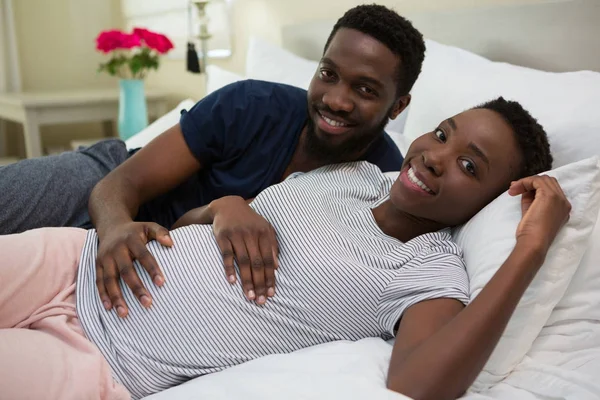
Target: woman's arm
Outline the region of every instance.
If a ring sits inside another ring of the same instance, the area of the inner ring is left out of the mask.
[[[543,263],[549,248],[560,228],[568,218],[570,206],[558,184],[552,177],[531,177],[518,182],[511,187],[510,194],[525,194],[522,199],[523,218],[517,230],[517,243],[511,254],[477,297],[465,309],[457,300],[440,299],[423,302],[410,307],[404,314],[399,327],[388,374],[388,387],[415,399],[455,399],[465,392],[477,376],[493,351],[522,295]]]
[[[400,324],[388,374],[388,387],[415,399],[455,399],[464,393],[478,375],[494,349],[522,295],[543,262],[543,252],[532,249],[523,244],[517,244],[513,252],[478,296],[465,308],[458,300],[448,299],[440,299],[428,301],[417,304],[406,311]]]

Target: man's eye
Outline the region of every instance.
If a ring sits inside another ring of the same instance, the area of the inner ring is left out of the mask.
[[[332,72],[328,70],[323,69],[319,71],[322,78],[327,79],[332,79],[336,76]]]
[[[440,129],[436,129],[434,132],[434,133],[439,140],[443,142],[446,142],[447,138],[445,133]]]
[[[362,92],[369,95],[375,95],[376,93],[375,91],[370,88],[366,86],[360,86],[359,89]]]
[[[474,163],[469,160],[461,160],[461,162],[465,170],[466,171],[470,174],[474,176],[476,175],[476,169]]]

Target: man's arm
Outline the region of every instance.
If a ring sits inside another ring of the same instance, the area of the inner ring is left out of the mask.
[[[133,269],[133,260],[137,258],[157,284],[162,284],[164,279],[155,260],[146,249],[146,242],[155,239],[166,246],[173,245],[166,229],[155,223],[144,222],[134,223],[133,219],[137,213],[140,205],[170,190],[201,169],[201,165],[191,152],[185,141],[180,125],[177,124],[160,135],[100,181],[92,191],[89,201],[89,211],[91,219],[98,232],[100,243],[97,264],[97,286],[102,300],[106,308],[116,307],[118,314],[124,317],[128,312],[118,282],[120,274],[139,300],[146,306],[150,306],[151,298]]]

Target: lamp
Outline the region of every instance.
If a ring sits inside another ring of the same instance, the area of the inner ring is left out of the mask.
[[[205,72],[206,70],[208,55],[208,41],[211,37],[211,35],[208,31],[208,24],[209,20],[208,16],[206,12],[206,7],[211,0],[195,0],[191,2],[197,7],[198,13],[198,19],[199,33],[197,37],[200,41],[200,49],[201,53],[200,64],[200,70]]]
[[[222,58],[231,56],[231,37],[229,15],[228,9],[230,0],[191,0],[190,4],[196,7],[197,14],[196,23],[198,28],[194,30],[193,38],[199,42],[200,46],[200,51],[198,55],[199,63],[199,69],[205,73],[209,58]],[[193,43],[189,45],[193,48]]]

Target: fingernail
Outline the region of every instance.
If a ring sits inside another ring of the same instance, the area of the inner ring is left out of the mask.
[[[118,306],[117,308],[117,312],[120,317],[125,317],[126,315],[126,309],[122,306]]]
[[[255,292],[252,290],[251,289],[248,293],[248,297],[251,299],[254,299],[255,297]]]
[[[109,310],[111,306],[111,303],[109,301],[105,300],[104,302],[103,300],[103,305],[106,310]]]
[[[235,283],[235,276],[233,275],[229,275],[228,279],[230,283]]]
[[[262,296],[259,296],[258,301],[259,304],[264,304],[266,301],[266,299],[264,295],[260,295]]]
[[[162,276],[158,275],[156,275],[153,280],[153,281],[156,285],[161,286],[163,283],[164,285],[164,278]]]
[[[272,297],[273,295],[274,297],[275,292],[274,288],[270,287],[267,292],[268,296]]]
[[[146,295],[142,295],[140,299],[143,306],[147,308],[150,307],[151,303],[151,299]]]

